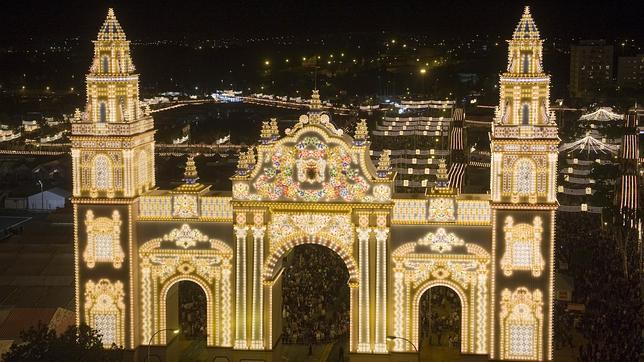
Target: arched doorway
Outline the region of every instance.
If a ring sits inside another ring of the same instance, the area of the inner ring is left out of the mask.
[[[180,327],[179,295],[186,296],[181,299],[186,303],[196,302],[189,307],[197,310],[186,314],[192,318],[196,315],[205,316],[205,336],[207,345],[228,347],[232,346],[231,273],[232,249],[219,240],[209,238],[197,229],[193,229],[186,223],[160,238],[152,239],[139,247],[140,265],[140,299],[141,303],[140,314],[141,340],[149,341],[153,344],[163,345],[176,335],[155,332],[165,329],[176,329]],[[193,331],[191,337],[199,335]],[[187,281],[193,284],[182,284]],[[204,297],[206,302],[200,302]],[[206,311],[202,312],[205,304]]]
[[[195,282],[188,280],[182,280],[175,283],[168,289],[165,300],[166,314],[166,328],[171,329],[165,333],[168,345],[175,335],[172,331],[178,329],[181,331],[181,337],[186,340],[203,341],[207,340],[208,328],[207,322],[208,318],[207,308],[208,299],[204,290]]]
[[[420,330],[421,324],[420,320],[421,299],[428,290],[438,286],[447,287],[457,294],[460,304],[460,336],[458,340],[461,354],[486,354],[488,341],[486,333],[489,327],[489,263],[490,255],[478,245],[465,243],[455,235],[439,228],[435,233],[428,233],[423,239],[401,245],[392,252],[393,268],[393,333],[397,336],[403,336],[417,345],[421,342]],[[396,339],[393,348],[397,351],[411,351],[411,346]],[[446,247],[451,247],[450,253],[446,253]]]
[[[458,359],[460,352],[460,348],[462,325],[462,303],[460,297],[455,291],[448,287],[443,285],[436,285],[429,288],[422,294],[420,298],[418,314],[419,345],[418,347],[424,360],[434,361],[438,361]]]
[[[282,350],[281,355],[297,359],[312,353],[312,358],[336,358],[342,355],[348,357],[351,320],[352,288],[350,288],[350,273],[345,262],[336,251],[326,246],[312,243],[308,243],[295,246],[282,256],[278,264],[281,270],[274,282],[270,303],[273,310],[273,317],[271,325],[273,335],[278,335]]]

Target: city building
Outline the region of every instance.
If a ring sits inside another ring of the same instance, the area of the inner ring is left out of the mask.
[[[500,102],[493,125],[490,194],[462,194],[451,184],[446,163],[439,162],[436,181],[426,194],[402,195],[393,193],[396,172],[392,169],[389,152],[382,152],[376,164],[370,159],[369,135],[365,121],[359,122],[352,137],[333,125],[330,113],[323,109],[318,92],[314,90],[309,109],[291,128],[281,131],[276,121],[263,122],[258,145],[241,153],[230,191],[216,191],[200,182],[192,155],[187,158],[183,184],[167,191],[155,187],[153,119],[138,102],[138,79],[129,55],[129,43],[111,8],[95,42],[94,60],[87,78],[87,107],[72,122],[72,139],[76,323],[86,323],[99,331],[106,346],[114,344],[130,349],[170,343],[178,326],[177,288],[180,283],[193,283],[206,295],[206,344],[214,359],[278,361],[282,318],[283,257],[296,246],[315,243],[333,250],[345,262],[349,276],[349,356],[352,361],[397,361],[415,349],[403,339],[419,344],[419,299],[436,285],[453,289],[461,303],[461,353],[487,356],[495,360],[552,360],[554,256],[558,140],[556,123],[549,109],[550,78],[542,68],[542,40],[527,6],[509,42],[508,65],[500,80]],[[388,345],[388,336],[397,337]]]
[[[625,89],[644,90],[644,54],[639,54],[635,56],[622,56],[618,57],[617,79],[617,83],[620,88]]]
[[[604,40],[587,40],[571,46],[570,73],[570,96],[576,98],[585,98],[592,97],[613,86],[613,46],[606,44]]]

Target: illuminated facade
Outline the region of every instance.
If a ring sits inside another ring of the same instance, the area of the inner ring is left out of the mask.
[[[369,156],[370,143],[366,122],[360,121],[352,138],[333,125],[330,115],[322,110],[319,95],[314,90],[310,110],[282,135],[275,120],[263,122],[258,145],[241,153],[230,192],[217,192],[200,183],[192,155],[187,159],[183,185],[171,190],[155,189],[153,120],[138,104],[138,81],[129,54],[129,44],[111,9],[95,43],[94,60],[87,79],[87,108],[76,113],[72,137],[77,323],[88,323],[106,336],[104,342],[129,348],[169,342],[170,333],[155,332],[178,327],[170,315],[179,308],[169,302],[171,290],[181,281],[190,281],[202,288],[207,300],[207,346],[235,360],[246,359],[280,360],[282,257],[297,245],[318,244],[333,250],[345,263],[349,274],[350,302],[350,359],[396,360],[394,355],[411,352],[411,346],[398,340],[389,345],[386,336],[395,335],[418,343],[419,303],[423,294],[434,286],[447,286],[456,292],[462,305],[461,353],[488,355],[497,360],[550,360],[552,351],[552,270],[556,192],[557,129],[548,109],[549,77],[541,70],[541,40],[527,8],[510,43],[508,71],[501,76],[501,99],[493,129],[491,195],[461,194],[449,184],[446,163],[441,159],[436,185],[424,195],[393,194],[395,178],[387,151],[374,166]]]

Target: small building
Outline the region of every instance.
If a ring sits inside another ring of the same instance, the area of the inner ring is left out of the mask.
[[[40,127],[37,121],[35,120],[31,120],[29,121],[23,121],[22,124],[23,128],[25,132],[31,132],[36,130],[40,128]]]
[[[9,209],[26,209],[28,204],[27,199],[26,197],[22,196],[14,196],[10,195],[5,198],[4,199],[4,208]]]
[[[71,193],[59,187],[56,187],[51,189],[28,196],[28,209],[47,210],[53,210],[65,207],[65,204],[70,197]]]
[[[21,133],[13,130],[8,129],[0,128],[0,142],[4,142],[13,140],[18,138],[21,137]]]

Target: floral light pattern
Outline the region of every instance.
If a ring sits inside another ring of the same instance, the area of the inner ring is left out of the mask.
[[[326,144],[316,136],[306,136],[293,147],[280,146],[276,148],[275,152],[270,156],[269,163],[264,166],[264,172],[255,181],[254,186],[259,194],[271,200],[285,199],[309,201],[325,201],[339,199],[346,201],[354,201],[364,197],[369,188],[369,184],[360,174],[350,153],[341,147]]]

